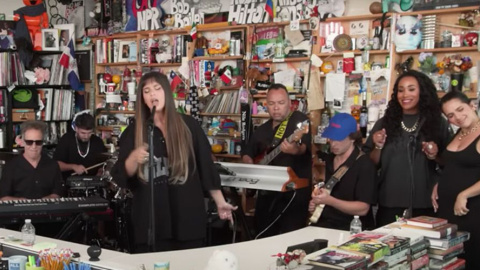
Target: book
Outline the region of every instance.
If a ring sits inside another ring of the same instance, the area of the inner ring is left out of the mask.
[[[416,270],[421,268],[425,266],[428,266],[430,260],[428,255],[426,254],[424,254],[424,255],[411,261],[411,270]]]
[[[408,237],[398,236],[391,234],[384,233],[380,232],[364,231],[354,235],[351,237],[358,237],[366,239],[375,239],[380,242],[388,246],[389,250],[386,255],[392,255],[404,250],[408,249],[410,246],[410,240]]]
[[[433,228],[420,227],[406,224],[402,225],[402,230],[412,231],[416,233],[418,233],[425,236],[425,237],[436,238],[443,238],[454,233],[458,230],[458,226],[455,224],[453,224],[448,223],[441,226]]]
[[[430,248],[427,253],[439,255],[444,255],[449,253],[455,250],[461,248],[462,250],[464,246],[463,242],[462,242],[445,250],[433,248]]]
[[[446,270],[456,270],[465,269],[466,260],[458,258],[457,260],[451,263],[444,268]]]
[[[433,228],[441,226],[448,223],[449,222],[445,219],[435,217],[425,216],[420,216],[408,219],[407,220],[407,224],[410,225],[428,228]]]
[[[415,244],[410,246],[410,248],[411,254],[415,254],[423,250],[425,250],[429,248],[430,246],[430,242],[428,240],[424,239],[421,240],[421,241]]]
[[[387,254],[388,254],[389,250],[388,246],[376,240],[372,239],[365,239],[360,237],[356,237],[338,246],[339,250],[340,249],[361,254],[368,256],[368,263],[371,264],[376,262],[381,259]]]
[[[447,249],[465,241],[469,240],[470,236],[470,232],[461,231],[457,231],[457,232],[453,234],[441,239],[431,238],[428,237],[426,238],[429,242],[431,247],[434,248],[443,249]]]
[[[449,249],[447,249],[451,251],[443,254],[434,254],[430,253],[428,254],[429,258],[434,259],[445,261],[457,256],[463,253],[464,251],[463,246],[457,245]],[[456,247],[455,248],[455,249],[452,248]],[[463,244],[462,242],[461,244]]]
[[[455,257],[454,258],[450,258],[449,260],[442,261],[444,260],[431,259],[429,263],[429,268],[432,269],[443,269],[447,267],[449,265],[455,262],[459,258]]]
[[[327,269],[341,269],[348,270],[361,269],[367,267],[367,261],[365,257],[357,254],[335,249],[328,248],[322,250],[311,259],[309,259],[309,264],[321,266]]]
[[[384,261],[390,266],[396,265],[397,264],[403,261],[408,259],[407,257],[407,253],[410,251],[407,249],[404,250],[393,255],[390,255],[384,256],[383,261]]]

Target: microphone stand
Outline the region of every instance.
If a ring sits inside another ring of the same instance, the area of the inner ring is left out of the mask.
[[[148,144],[149,148],[148,171],[148,180],[150,188],[150,221],[148,242],[149,248],[151,252],[156,252],[156,228],[155,219],[154,184],[154,170],[155,166],[154,161],[154,147],[153,140],[155,124],[154,123],[154,116],[156,109],[155,105],[152,109],[151,115],[148,121]]]
[[[417,136],[425,121],[425,118],[422,118],[418,127],[414,134],[409,136],[409,142],[407,145],[407,152],[410,168],[410,200],[408,208],[404,211],[403,216],[403,218],[407,219],[412,218],[413,210],[413,202],[415,193],[414,182],[414,164],[416,152],[417,144]],[[412,152],[410,154],[410,145],[411,147]]]

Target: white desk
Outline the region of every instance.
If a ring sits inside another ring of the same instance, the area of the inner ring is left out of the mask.
[[[264,270],[275,264],[276,258],[270,255],[285,252],[288,246],[290,246],[311,241],[315,239],[327,239],[330,245],[335,245],[339,244],[340,235],[343,233],[345,240],[348,236],[350,232],[314,227],[308,227],[296,231],[276,236],[255,240],[233,244],[179,251],[137,254],[132,255],[113,251],[103,250],[99,262],[88,262],[101,269],[137,270],[141,264],[145,264],[148,270],[153,269],[154,262],[170,262],[170,270],[203,270],[214,250],[227,250],[235,254],[239,263],[239,270]],[[80,252],[82,261],[88,261],[88,256],[86,253],[87,246],[42,237],[38,237],[37,242],[44,241],[57,243],[59,248],[68,247],[76,252]],[[5,236],[13,233],[7,230],[0,230],[0,236]],[[2,239],[1,242],[7,245],[11,245]],[[18,236],[20,235],[17,231],[14,235]]]

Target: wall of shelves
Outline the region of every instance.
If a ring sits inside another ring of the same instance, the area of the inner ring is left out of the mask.
[[[231,25],[227,23],[217,23],[197,26],[197,34],[229,32],[239,32],[241,37],[242,51],[240,55],[231,56],[228,52],[221,55],[195,56],[195,42],[187,44],[187,51],[185,60],[192,61],[213,61],[216,65],[220,65],[224,62],[231,62],[242,63],[241,72],[242,78],[248,80],[247,72],[251,65],[269,69],[275,73],[280,69],[291,68],[307,72],[310,64],[310,57],[286,57],[278,59],[254,59],[254,35],[261,29],[272,27],[276,28],[289,26],[289,22],[280,22],[255,25]],[[475,64],[480,58],[476,47],[441,48],[409,50],[401,52],[395,52],[395,45],[391,44],[389,49],[375,50],[369,50],[369,62],[376,62],[385,65],[385,60],[388,56],[388,65],[390,69],[390,79],[386,88],[387,90],[383,95],[386,104],[389,98],[390,92],[388,92],[396,78],[397,74],[393,67],[402,62],[411,55],[416,61],[420,52],[431,52],[441,58],[446,55],[457,53],[470,56]],[[449,9],[403,13],[402,16],[411,15],[415,16],[419,14],[426,15],[436,14],[439,19],[439,31],[446,29],[452,31],[467,31],[471,29],[456,26],[455,24],[461,12],[469,11],[479,6]],[[121,69],[127,67],[143,70],[156,69],[166,71],[179,68],[182,63],[159,63],[145,64],[140,62],[140,56],[137,56],[137,62],[115,63],[103,63],[95,64],[95,75],[111,68]],[[125,40],[135,40],[139,49],[141,39],[159,37],[163,35],[173,36],[178,35],[189,35],[190,25],[184,29],[169,31],[148,31],[115,35],[110,37],[100,37],[95,39],[113,38]],[[349,34],[348,24],[355,21],[369,21],[369,37],[373,36],[373,22],[382,19],[382,14],[367,15],[347,16],[327,19],[326,24],[338,22],[344,27],[345,33]],[[342,60],[345,52],[321,52],[318,32],[314,30],[312,34],[318,41],[313,45],[311,53],[325,60],[331,61],[336,65],[338,60]],[[222,113],[210,112],[208,113],[200,113],[200,117],[224,117],[239,121],[240,113]],[[321,110],[309,111],[312,127],[312,136],[316,135],[317,127],[320,123]],[[216,88],[220,94],[239,90],[240,86],[222,85]],[[323,165],[315,159],[314,174],[316,179],[322,179]],[[99,111],[99,115],[108,114],[117,114],[130,115],[134,112],[116,110],[110,111]],[[238,160],[240,156],[228,154],[216,154],[217,157],[228,160]],[[105,95],[99,94],[97,77],[95,80],[96,105],[100,99],[104,99]],[[308,98],[308,93],[292,93],[291,98],[304,99]],[[268,119],[268,114],[251,115],[253,119],[260,121]],[[267,97],[263,94],[253,94],[250,100],[261,101]],[[320,87],[322,92],[326,78],[325,74],[320,74]],[[364,52],[360,50],[347,51],[355,56],[361,56]],[[301,29],[308,30],[308,21],[300,21]],[[121,127],[120,124],[113,127],[99,127],[99,130],[111,130],[115,127]],[[470,98],[476,98],[478,94],[474,92],[467,92]],[[389,31],[390,35],[394,35],[394,29],[386,29],[383,31]],[[318,145],[313,144],[314,151],[318,150]],[[354,96],[346,96],[351,100]],[[367,92],[373,91],[368,87]],[[392,19],[391,14],[386,15]],[[440,91],[439,98],[443,95]],[[346,78],[352,78],[348,74]],[[181,101],[180,97],[175,100]]]

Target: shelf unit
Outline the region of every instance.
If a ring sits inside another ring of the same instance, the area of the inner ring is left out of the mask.
[[[144,31],[123,33],[93,38],[93,42],[97,51],[102,49],[103,43],[106,42],[107,46],[111,50],[110,54],[114,56],[109,61],[102,62],[99,58],[99,54],[95,52],[94,59],[94,74],[97,74],[93,80],[95,92],[96,122],[96,130],[98,135],[107,140],[112,137],[118,136],[117,131],[122,129],[127,125],[129,118],[134,117],[135,113],[133,104],[126,103],[131,101],[132,97],[128,95],[123,82],[123,73],[126,68],[130,69],[131,73],[130,81],[138,81],[139,79],[133,71],[145,73],[151,70],[159,70],[167,74],[171,70],[177,70],[183,63],[174,61],[173,48],[170,55],[171,56],[160,60],[163,62],[157,63],[157,59],[156,54],[164,53],[160,51],[161,42],[165,40],[169,45],[173,46],[176,37],[188,34],[185,29],[173,29],[175,30],[157,31]],[[110,94],[102,92],[100,85],[100,79],[98,74],[121,75],[120,86],[114,86],[120,88],[122,91],[114,93],[120,96],[122,104],[114,106],[110,109],[107,99]],[[136,61],[128,61],[120,62],[116,59],[115,54],[120,54],[120,47],[127,42],[133,42],[136,46],[135,56]],[[115,120],[113,125],[109,124],[108,118],[114,117],[119,120]],[[113,41],[109,47],[108,41]],[[161,40],[164,36],[169,38]]]
[[[389,50],[369,50],[370,61],[384,63],[385,57],[389,55],[390,79],[388,82],[387,91],[391,91],[394,83],[398,75],[394,68],[398,64],[402,63],[410,56],[414,56],[414,68],[417,68],[418,55],[422,52],[430,52],[437,56],[437,61],[442,60],[444,55],[456,54],[460,53],[463,56],[471,56],[474,66],[480,59],[480,54],[476,46],[472,47],[441,48],[427,49],[406,50],[401,52],[396,52],[395,45],[391,42]],[[455,25],[461,12],[471,11],[479,8],[479,6],[466,7],[446,9],[432,10],[400,13],[401,16],[432,15],[437,15],[439,23],[437,31],[440,33],[444,30],[449,30],[453,32],[472,29],[461,27]],[[326,24],[338,22],[344,27],[346,34],[348,34],[348,26],[350,22],[367,20],[371,22],[382,19],[382,14],[374,14],[370,15],[348,16],[333,18],[327,18]],[[323,53],[318,50],[316,54],[323,60],[327,60],[332,61],[335,66],[337,61],[342,59],[345,52],[333,52]],[[320,124],[321,114],[321,110],[310,111],[310,115],[312,130],[312,136],[316,135],[318,125]],[[315,162],[314,178],[321,179],[324,173],[323,163]],[[477,99],[477,93],[475,89],[474,91],[465,92],[470,99]],[[395,19],[390,12],[386,16],[391,18],[391,26],[395,25]],[[356,56],[362,55],[362,51],[358,50],[348,51],[351,52]],[[391,38],[395,32],[394,26],[389,30]],[[321,78],[322,86],[325,81],[326,76],[322,73]],[[390,96],[390,92],[386,92],[385,97],[387,103]],[[439,99],[446,93],[438,92]],[[373,36],[372,26],[370,29],[369,37]],[[312,149],[317,149],[318,145],[313,144]],[[315,156],[313,160],[318,160]]]

